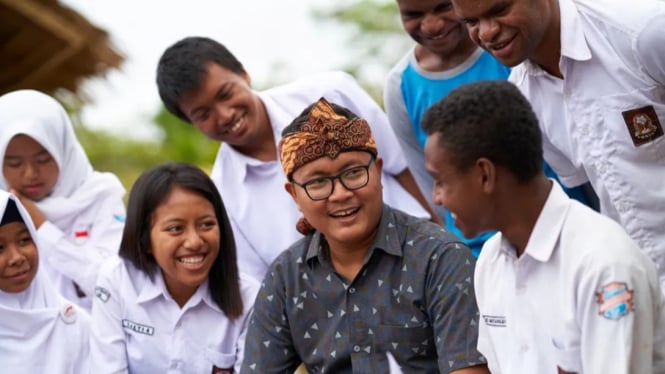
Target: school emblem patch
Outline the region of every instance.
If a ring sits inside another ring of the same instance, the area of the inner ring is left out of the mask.
[[[639,146],[663,136],[664,132],[661,124],[653,106],[649,105],[644,107],[623,112],[622,113],[624,120],[630,134],[632,140],[635,146]]]
[[[624,316],[633,310],[633,290],[629,290],[627,284],[622,282],[613,282],[605,285],[596,293],[597,301],[599,305],[599,314],[608,319],[617,320]]]

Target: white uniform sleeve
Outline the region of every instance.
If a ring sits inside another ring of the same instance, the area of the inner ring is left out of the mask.
[[[123,264],[119,258],[114,258],[104,265],[97,281],[96,294],[93,300],[91,328],[90,351],[90,365],[93,373],[128,373],[128,367],[126,349],[125,333],[122,326],[122,314],[123,302],[120,287],[123,281],[121,276]]]
[[[637,37],[634,47],[634,52],[640,59],[646,74],[647,74],[662,86],[665,86],[665,13],[662,14],[651,20],[641,33]]]
[[[94,219],[88,230],[88,236],[86,240],[79,244],[73,236],[69,237],[62,230],[46,220],[37,231],[40,242],[44,244],[44,251],[40,253],[52,269],[75,281],[80,288],[88,295],[93,295],[97,276],[102,263],[111,256],[117,255],[124,225],[125,209],[123,201],[114,195],[100,202]]]
[[[345,107],[360,117],[365,119],[369,124],[376,142],[378,150],[378,154],[383,160],[383,168],[385,174],[392,175],[398,175],[408,167],[396,136],[389,124],[388,118],[381,108],[372,98],[357,82],[353,77],[346,73],[340,72],[336,72],[334,76],[336,80],[335,90],[326,96],[326,99],[332,102]]]
[[[640,264],[636,258],[626,258],[625,253],[623,259],[615,255],[615,260],[604,265],[592,264],[587,261],[575,274],[576,295],[574,295],[574,310],[563,312],[563,324],[560,330],[561,335],[554,338],[553,343],[557,353],[557,365],[568,372],[616,374],[626,374],[651,373],[654,351],[654,334],[658,312],[660,292],[655,274],[655,268],[649,269],[641,265],[653,266],[647,259]]]

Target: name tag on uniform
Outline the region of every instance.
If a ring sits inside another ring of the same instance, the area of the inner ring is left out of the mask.
[[[644,107],[630,110],[622,112],[623,117],[633,142],[636,147],[652,141],[664,135],[662,126],[653,106],[649,105]]]
[[[133,331],[138,333],[147,335],[152,336],[154,333],[154,328],[149,326],[144,325],[131,321],[124,319],[122,321],[122,325],[124,329]]]
[[[506,327],[506,318],[507,317],[503,316],[482,315],[482,319],[483,318],[486,325],[496,327]]]

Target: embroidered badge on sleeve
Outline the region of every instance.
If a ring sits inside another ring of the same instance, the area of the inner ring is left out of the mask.
[[[617,320],[624,316],[633,310],[633,290],[629,290],[627,284],[622,282],[613,282],[605,285],[596,293],[597,301],[599,305],[599,314],[608,319]]]
[[[644,107],[622,112],[623,117],[633,142],[635,146],[639,146],[654,140],[664,135],[662,126],[652,104]]]

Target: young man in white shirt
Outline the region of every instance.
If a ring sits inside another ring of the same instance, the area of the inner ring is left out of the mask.
[[[665,373],[665,301],[654,264],[618,224],[566,196],[561,187],[543,174],[541,135],[536,117],[527,100],[512,83],[499,81],[475,83],[456,89],[426,113],[422,126],[429,135],[425,149],[426,164],[435,181],[433,196],[435,203],[442,204],[455,215],[457,225],[466,236],[489,230],[499,231],[483,247],[474,274],[476,295],[480,316],[478,350],[486,356],[491,373],[621,373]]]
[[[157,82],[161,98],[168,110],[183,120],[192,124],[208,137],[223,142],[214,164],[211,177],[225,199],[237,244],[239,265],[244,271],[260,280],[277,255],[302,236],[293,228],[300,215],[297,208],[283,188],[286,179],[278,161],[277,146],[282,131],[305,107],[321,97],[344,106],[368,121],[375,134],[380,154],[384,158],[383,183],[385,200],[396,208],[420,217],[436,217],[416,183],[399,148],[399,144],[388,123],[386,115],[364,90],[348,74],[340,72],[321,74],[259,92],[250,87],[250,76],[234,55],[218,42],[204,37],[188,37],[174,44],[163,53],[157,69]]]
[[[529,100],[540,121],[545,159],[566,185],[573,186],[589,181],[598,195],[601,212],[619,223],[656,264],[662,286],[665,287],[665,141],[663,128],[665,118],[665,2],[653,0],[637,0],[628,6],[622,0],[452,0],[456,12],[466,24],[471,38],[505,65],[514,67],[509,80],[515,83]]]

